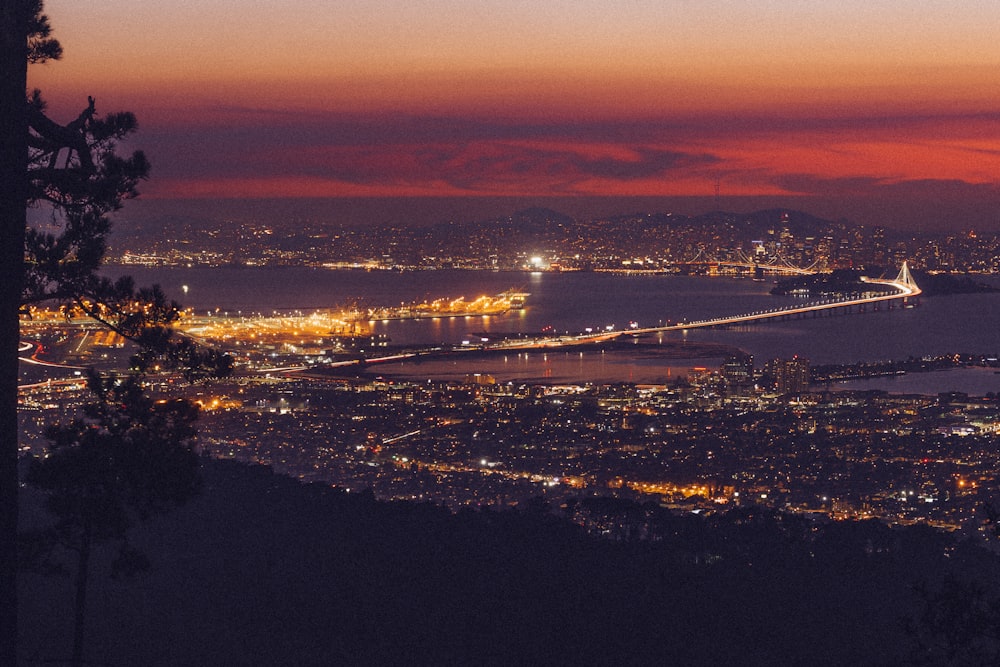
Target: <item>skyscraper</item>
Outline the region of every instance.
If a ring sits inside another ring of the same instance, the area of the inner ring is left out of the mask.
[[[727,389],[731,394],[742,394],[753,387],[754,375],[753,355],[738,354],[729,357],[724,362],[720,370],[722,376],[725,381]]]
[[[796,356],[790,359],[776,359],[769,363],[769,371],[775,381],[776,389],[779,394],[791,394],[800,393],[807,390],[810,382],[810,368],[808,360]]]

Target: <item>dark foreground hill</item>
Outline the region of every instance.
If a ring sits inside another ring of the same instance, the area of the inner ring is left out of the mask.
[[[756,664],[865,665],[899,664],[911,654],[915,636],[904,629],[906,617],[917,618],[923,606],[913,584],[924,580],[934,587],[949,570],[990,583],[1000,580],[995,560],[979,548],[958,546],[930,529],[896,531],[868,522],[822,526],[751,509],[712,519],[684,516],[643,522],[643,534],[660,536],[658,542],[596,539],[569,521],[534,508],[519,512],[470,511],[454,515],[431,505],[377,502],[367,494],[347,494],[317,485],[303,485],[262,468],[206,460],[204,494],[136,533],[135,543],[149,554],[153,569],[128,579],[108,579],[106,559],[96,559],[87,638],[87,658],[98,665],[685,664],[689,665]],[[22,650],[31,665],[62,659],[70,654],[70,579],[26,573],[22,576]],[[633,517],[643,509],[634,504],[605,501],[590,504],[590,519]],[[35,500],[25,502],[29,522]]]

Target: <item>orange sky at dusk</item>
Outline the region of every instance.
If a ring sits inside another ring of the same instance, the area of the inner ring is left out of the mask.
[[[1000,39],[1000,3],[975,1],[931,2],[884,1],[817,3],[789,0],[708,3],[685,0],[629,3],[424,0],[379,3],[212,0],[166,3],[48,0],[45,8],[66,51],[63,61],[31,67],[30,85],[41,87],[55,114],[69,116],[92,93],[100,110],[132,109],[143,128],[135,141],[154,162],[153,179],[143,187],[144,197],[610,196],[707,197],[718,188],[724,197],[768,197],[822,201],[825,213],[858,216],[866,223],[923,227],[953,222],[1000,229]],[[907,218],[910,209],[921,211],[921,220]]]

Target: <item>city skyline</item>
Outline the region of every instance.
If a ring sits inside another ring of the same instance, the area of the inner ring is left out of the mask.
[[[595,3],[479,3],[474,7],[446,1],[368,6],[361,3],[257,3],[247,6],[221,2],[136,7],[113,0],[77,6],[64,0],[49,0],[45,8],[66,51],[63,61],[31,67],[28,84],[41,88],[57,117],[70,118],[92,94],[100,111],[135,110],[142,126],[134,144],[149,152],[154,176],[143,188],[145,199],[360,197],[456,197],[461,198],[646,197],[689,213],[719,205],[731,210],[790,205],[828,217],[902,229],[1000,228],[996,204],[1000,169],[1000,88],[992,78],[1000,53],[990,31],[1000,9],[980,1],[916,7],[906,2],[842,3],[830,8],[789,2],[726,3],[710,7],[685,2],[637,3],[614,9]]]

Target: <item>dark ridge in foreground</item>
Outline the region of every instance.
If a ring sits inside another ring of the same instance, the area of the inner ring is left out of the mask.
[[[939,584],[946,573],[986,582],[1000,581],[997,560],[979,547],[954,544],[950,537],[925,527],[894,529],[872,522],[819,523],[747,507],[705,518],[613,499],[581,499],[589,528],[608,535],[599,539],[564,517],[565,507],[545,511],[541,502],[519,511],[467,510],[456,515],[427,504],[376,502],[370,494],[349,494],[319,485],[304,485],[262,467],[206,460],[204,494],[138,534],[135,543],[151,557],[153,569],[128,580],[107,579],[107,558],[96,558],[87,643],[90,664],[114,665],[675,664],[700,665],[741,664],[881,665],[905,662],[918,635],[931,642],[934,632],[907,633],[904,620],[919,618],[922,606],[915,583]],[[34,664],[65,659],[69,652],[71,592],[69,579],[26,573],[21,576],[23,654]],[[36,519],[37,497],[25,501],[29,522]]]

